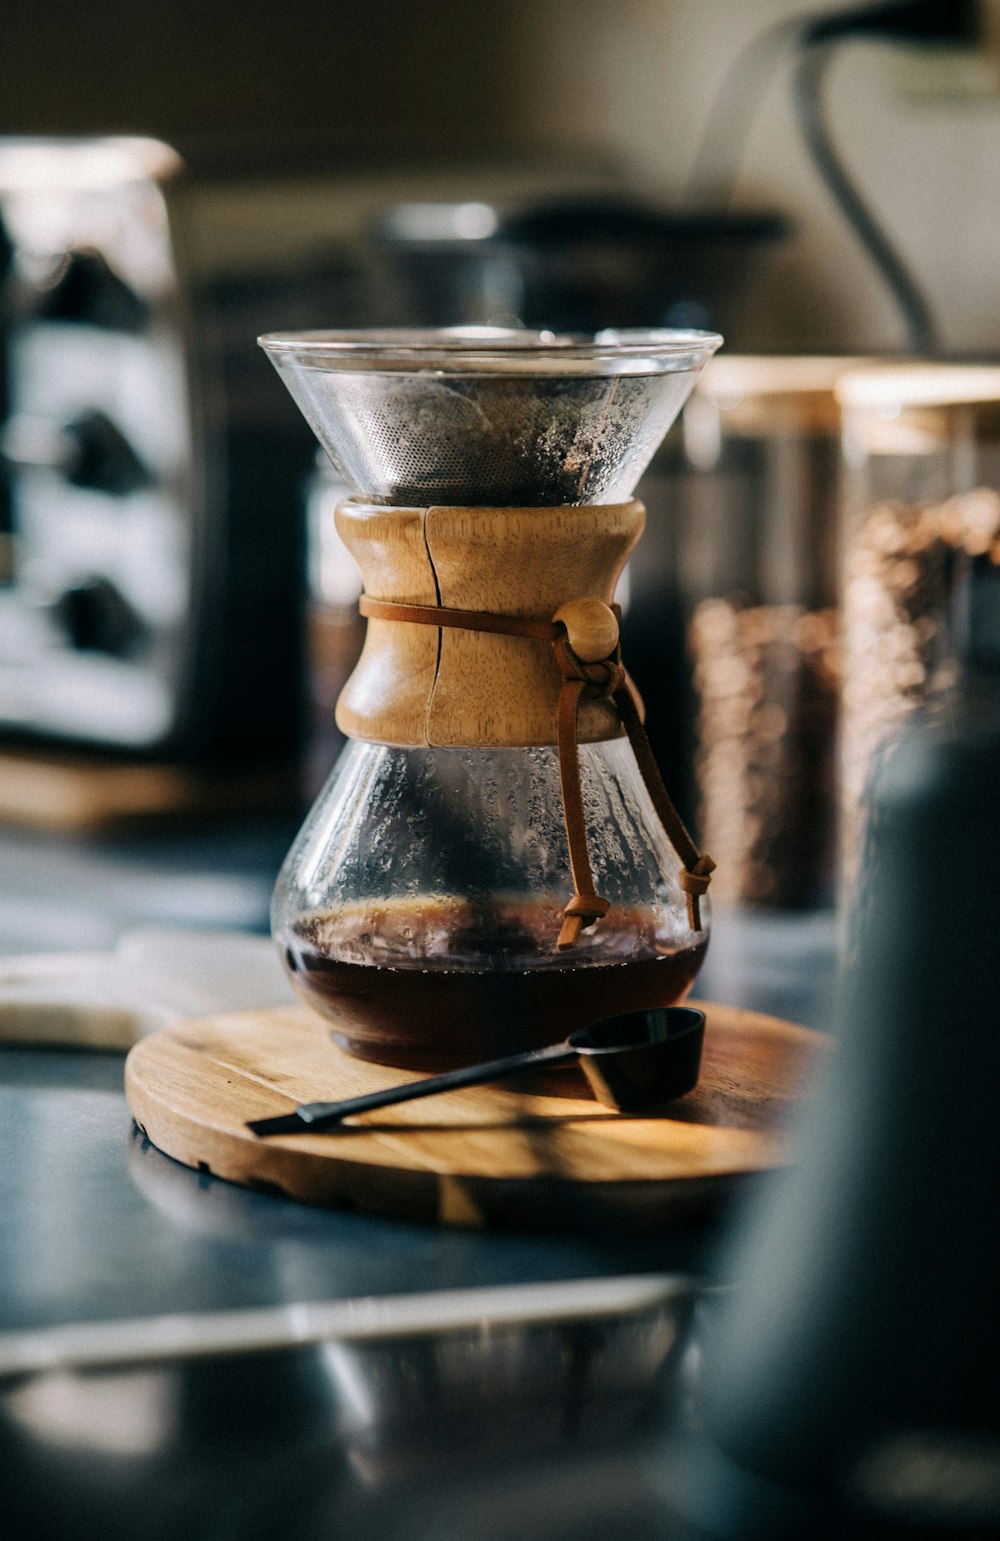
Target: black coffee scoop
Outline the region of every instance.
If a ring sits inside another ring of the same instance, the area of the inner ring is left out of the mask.
[[[687,1007],[657,1007],[620,1014],[577,1030],[564,1042],[340,1101],[300,1104],[292,1113],[248,1122],[246,1127],[258,1135],[316,1132],[337,1125],[348,1116],[450,1091],[503,1079],[540,1066],[578,1061],[597,1099],[606,1106],[626,1113],[656,1108],[684,1095],[698,1083],[705,1019],[702,1011]]]

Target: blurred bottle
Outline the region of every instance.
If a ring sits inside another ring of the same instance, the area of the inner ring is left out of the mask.
[[[798,1162],[765,1192],[731,1268],[740,1285],[708,1348],[702,1406],[706,1436],[688,1469],[686,1493],[713,1535],[748,1537],[985,1537],[1000,1534],[1000,1337],[996,1309],[1000,1238],[993,1211],[1000,1158],[997,931],[1000,927],[1000,806],[996,794],[1000,744],[1000,637],[994,614],[968,630],[967,677],[950,728],[911,730],[875,780],[870,854],[879,874],[839,1005],[840,1032],[822,1097],[806,1111]]]

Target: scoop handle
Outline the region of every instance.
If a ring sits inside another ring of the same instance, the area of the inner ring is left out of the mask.
[[[566,1042],[471,1066],[337,1102],[321,1102],[301,1104],[292,1115],[282,1119],[256,1121],[248,1126],[259,1134],[271,1132],[291,1132],[288,1119],[293,1119],[301,1132],[314,1132],[338,1123],[347,1116],[509,1077],[538,1066],[571,1061],[576,1058],[575,1050]],[[271,1127],[279,1124],[284,1128]]]

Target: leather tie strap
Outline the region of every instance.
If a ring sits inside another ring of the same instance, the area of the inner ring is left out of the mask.
[[[367,618],[379,619],[525,637],[536,640],[554,641],[563,628],[552,622],[525,620],[487,612],[469,611],[442,607],[392,603],[378,600],[362,594],[359,604],[360,613]]]
[[[553,642],[553,650],[563,678],[557,709],[557,739],[564,818],[575,893],[563,912],[564,920],[557,943],[557,950],[566,950],[574,946],[581,930],[590,927],[607,913],[610,903],[596,892],[589,856],[580,776],[577,727],[579,707],[582,699],[611,698],[624,677],[619,647],[613,660],[589,664],[579,659],[570,646],[563,627]]]
[[[563,621],[541,621],[445,607],[390,603],[362,595],[359,611],[368,618],[509,635],[550,642],[563,680],[558,702],[556,727],[564,821],[575,893],[563,910],[564,920],[556,948],[566,951],[575,945],[580,933],[606,915],[611,904],[596,892],[588,851],[579,762],[578,715],[581,700],[608,699],[614,704],[633,750],[643,780],[661,824],[681,862],[680,885],[685,896],[691,930],[701,930],[700,899],[707,891],[715,862],[697,848],[670,799],[651,748],[621,656],[620,645],[606,658],[592,662],[583,661],[571,648]]]

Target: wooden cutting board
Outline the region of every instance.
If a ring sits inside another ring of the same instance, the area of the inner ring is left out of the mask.
[[[136,1123],[156,1147],[185,1165],[243,1185],[315,1204],[336,1205],[444,1224],[566,1227],[650,1224],[702,1207],[744,1176],[787,1161],[786,1126],[826,1051],[823,1035],[768,1016],[700,1002],[708,1019],[699,1087],[663,1114],[624,1115],[603,1108],[588,1095],[578,1071],[563,1072],[563,1095],[544,1095],[498,1086],[472,1088],[364,1115],[328,1133],[255,1138],[245,1121],[287,1112],[299,1101],[340,1099],[419,1077],[351,1058],[332,1043],[326,1022],[299,1006],[194,1018],[158,1032],[132,1049],[126,1064],[126,1093]]]

